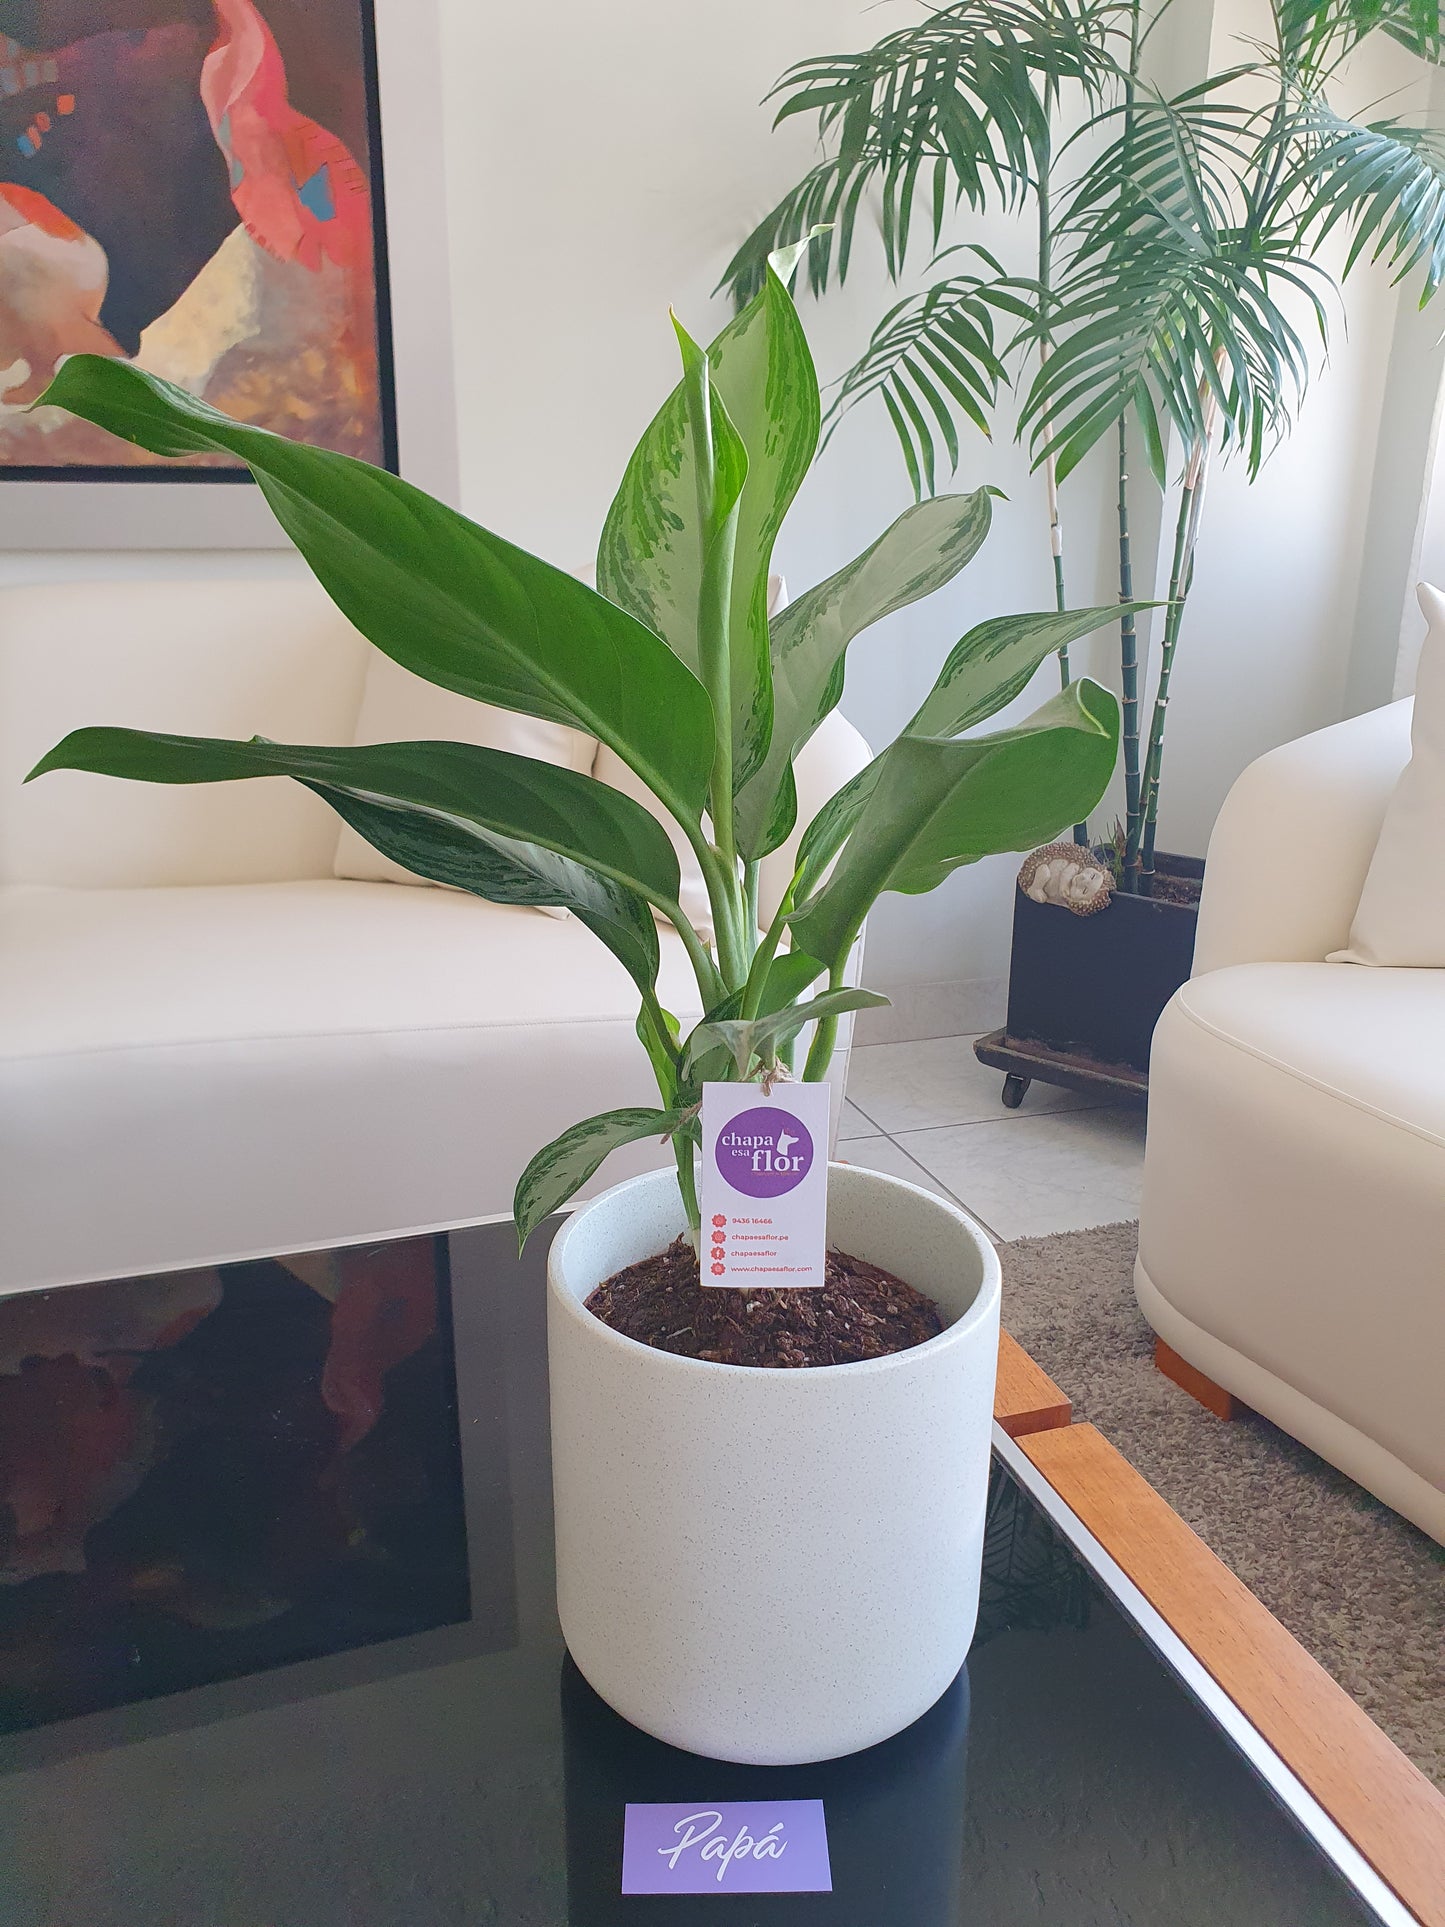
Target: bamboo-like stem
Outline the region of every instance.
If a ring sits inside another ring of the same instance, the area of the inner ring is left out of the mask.
[[[1122,704],[1122,751],[1125,787],[1126,846],[1123,885],[1126,892],[1137,893],[1140,847],[1143,830],[1141,803],[1139,667],[1136,618],[1130,610],[1120,620],[1120,657]],[[1128,489],[1127,418],[1121,414],[1118,425],[1118,473],[1119,597],[1126,610],[1134,595]]]
[[[1140,853],[1140,878],[1143,894],[1148,894],[1152,884],[1163,749],[1173,665],[1187,600],[1192,585],[1196,550],[1219,406],[1213,387],[1202,384],[1203,432],[1193,445],[1183,478],[1158,680],[1142,783],[1143,832]],[[1226,352],[1222,344],[1215,349],[1215,368],[1222,368]]]
[[[1210,434],[1193,449],[1181,490],[1158,680],[1143,774],[1143,829],[1138,870],[1144,895],[1149,893],[1152,884],[1163,750],[1174,661],[1193,576],[1195,554],[1211,446]],[[1214,423],[1207,423],[1211,435]]]
[[[1141,807],[1139,654],[1136,619],[1132,611],[1120,617],[1120,658],[1123,762],[1125,783],[1125,852],[1121,885],[1128,894],[1139,892],[1139,854],[1143,828]],[[1118,424],[1118,480],[1117,513],[1119,554],[1119,594],[1122,605],[1132,604],[1134,591],[1129,496],[1127,414],[1121,413]],[[1138,80],[1141,62],[1141,0],[1131,0],[1129,28],[1130,41],[1124,99],[1124,141],[1126,154],[1131,154]]]
[[[1038,214],[1039,360],[1041,372],[1047,364],[1051,346],[1050,327],[1052,269],[1051,143],[1047,134],[1036,157],[1037,172],[1036,191]],[[1056,455],[1050,450],[1043,462],[1056,609],[1061,613],[1067,608],[1063,538]],[[1065,642],[1057,652],[1061,689],[1068,689],[1072,680],[1069,644]],[[1075,844],[1088,849],[1090,840],[1087,822],[1075,823],[1073,833]],[[1043,108],[1046,119],[1051,115],[1054,103],[1053,83],[1045,84]]]
[[[1039,314],[1039,362],[1041,373],[1047,365],[1051,346],[1052,259],[1051,148],[1046,140],[1037,157],[1036,197],[1037,201]],[[1056,607],[1061,613],[1067,606],[1065,587],[1064,558],[1056,457],[1051,451],[1043,462]],[[1067,688],[1072,680],[1068,644],[1058,650],[1061,687]],[[1052,111],[1052,91],[1046,88],[1043,105],[1046,116]]]

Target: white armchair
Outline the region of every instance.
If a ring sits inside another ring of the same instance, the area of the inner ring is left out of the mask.
[[[1326,954],[1344,947],[1392,788],[1409,756],[1410,702],[1399,703],[1322,731],[1261,758],[1234,785],[1211,841],[1193,977],[1172,1000],[1155,1032],[1136,1293],[1155,1332],[1190,1365],[1291,1433],[1436,1538],[1445,1542],[1445,1429],[1440,1384],[1445,1348],[1445,971],[1326,964]]]
[[[311,582],[120,582],[9,589],[0,594],[0,1292],[333,1244],[505,1214],[526,1159],[567,1124],[595,1110],[657,1101],[635,1030],[635,992],[625,972],[581,924],[421,885],[340,880],[332,874],[339,823],[319,800],[287,780],[169,789],[62,772],[22,790],[22,774],[71,727],[100,722],[218,735],[350,743],[361,703],[367,646]],[[798,760],[802,823],[868,759],[862,737],[835,714]],[[685,1020],[697,1014],[696,990],[678,939],[663,932],[662,1002]],[[666,1159],[656,1144],[617,1153],[597,1186]],[[791,844],[765,864],[763,904],[770,915],[791,872]]]

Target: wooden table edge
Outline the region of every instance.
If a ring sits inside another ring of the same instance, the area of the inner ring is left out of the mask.
[[[1069,1426],[1072,1420],[1072,1402],[1005,1330],[999,1332],[998,1366],[994,1405],[994,1420],[1011,1437],[1017,1439],[1035,1432]]]
[[[1445,1927],[1445,1797],[1092,1424],[1034,1430],[1019,1437],[1020,1449],[1372,1867],[1424,1927]]]

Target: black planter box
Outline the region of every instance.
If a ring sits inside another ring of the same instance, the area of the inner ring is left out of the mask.
[[[1007,1041],[1040,1043],[1053,1050],[1146,1073],[1152,1033],[1166,1003],[1191,972],[1198,906],[1116,893],[1105,910],[1084,918],[1058,905],[1036,903],[1016,889],[1008,1002]],[[1157,872],[1178,877],[1203,878],[1203,860],[1161,854],[1156,859]]]

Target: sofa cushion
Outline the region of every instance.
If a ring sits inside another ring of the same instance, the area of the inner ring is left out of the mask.
[[[182,787],[122,781],[82,772],[58,771],[22,788],[23,775],[70,730],[100,724],[223,737],[265,735],[282,742],[350,743],[362,691],[367,645],[310,576],[297,580],[101,581],[7,587],[0,597],[0,882],[112,887],[267,881],[329,876],[336,843],[336,817],[299,783],[278,779]]]
[[[634,1029],[637,993],[621,967],[578,920],[552,921],[455,893],[331,880],[175,890],[72,891],[27,887],[0,891],[0,1291],[340,1242],[509,1212],[513,1186],[531,1153],[592,1111],[659,1101]],[[679,940],[663,931],[662,1002],[687,1021],[697,1014],[697,996]],[[592,1189],[668,1160],[667,1148],[647,1142],[608,1162]]]
[[[1175,997],[1178,1012],[1196,1027],[1330,1096],[1445,1147],[1445,972],[1384,968],[1369,972],[1343,971],[1328,963],[1262,963],[1231,966],[1190,980]]]
[[[1445,893],[1439,882],[1442,841],[1445,836],[1445,594],[1425,583],[1416,592],[1429,626],[1419,658],[1411,733],[1411,757],[1398,780],[1389,803],[1352,925],[1348,948],[1330,955],[1330,962],[1445,969]]]
[[[353,740],[358,745],[390,741],[457,741],[506,751],[589,774],[598,748],[596,739],[564,726],[479,702],[432,684],[405,669],[378,650],[372,649]],[[348,825],[342,825],[335,853],[334,874],[340,878],[420,884],[426,882],[378,851]]]

